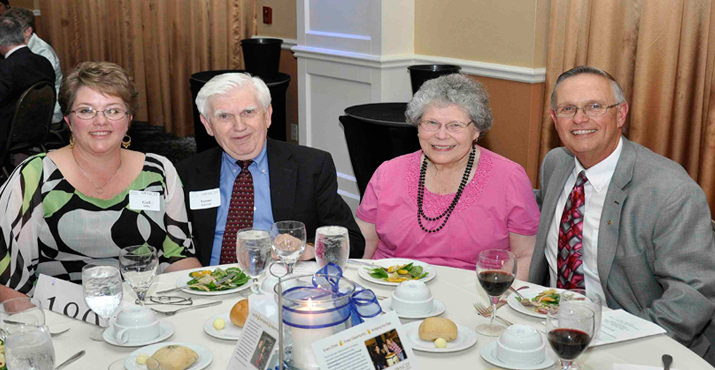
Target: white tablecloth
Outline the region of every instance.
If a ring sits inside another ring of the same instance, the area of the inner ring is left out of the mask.
[[[611,370],[614,363],[624,363],[662,367],[661,354],[668,353],[674,357],[673,368],[694,370],[714,368],[698,356],[664,334],[632,341],[591,348],[578,359],[583,370]],[[71,327],[70,331],[54,338],[57,364],[81,349],[85,349],[88,353],[65,369],[106,369],[114,363],[112,369],[121,368],[118,364],[137,348],[125,348],[90,340],[91,325],[53,313],[48,311],[47,322],[53,332],[56,328]],[[476,315],[472,302],[488,303],[487,297],[478,283],[474,271],[435,266],[437,277],[427,284],[435,297],[445,303],[446,311],[442,316],[471,328],[489,319]],[[205,346],[213,352],[213,361],[208,369],[225,369],[234,348],[234,342],[213,338],[203,331],[204,321],[216,314],[229,312],[234,303],[248,293],[244,292],[207,298],[221,300],[221,304],[212,307],[193,310],[162,318],[176,326],[176,332],[168,341],[192,342]],[[438,369],[447,367],[455,369],[487,369],[498,368],[483,360],[479,353],[480,347],[497,339],[480,335],[476,346],[461,352],[442,354],[414,351],[421,369]],[[521,314],[506,306],[497,311],[499,315],[511,321],[543,328],[542,320]],[[374,284],[357,277],[357,266],[349,265],[345,272],[346,276],[366,287],[374,290],[377,295],[390,296],[393,287]],[[159,275],[150,292],[176,287],[177,276],[185,271]],[[135,295],[125,286],[125,301],[134,301]],[[514,286],[522,286],[523,282],[515,281]],[[402,320],[406,324],[412,320]]]

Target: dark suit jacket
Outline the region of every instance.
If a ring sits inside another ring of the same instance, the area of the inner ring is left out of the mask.
[[[23,47],[13,52],[8,58],[0,61],[0,148],[4,149],[5,144],[9,133],[10,124],[12,119],[17,101],[22,93],[28,88],[39,81],[45,80],[54,85],[55,75],[53,68],[49,61],[45,58],[39,55],[32,53],[27,47]]]
[[[715,351],[710,345],[715,342],[715,243],[711,226],[709,206],[702,190],[677,163],[659,155],[640,145],[623,138],[623,148],[605,198],[598,234],[597,267],[607,305],[612,308],[620,308],[664,327],[672,337],[702,356],[712,364],[715,360]],[[545,255],[548,231],[551,227],[556,205],[565,183],[574,166],[574,156],[563,148],[556,148],[548,153],[542,165],[540,188],[536,195],[541,208],[541,217],[528,280],[544,285],[549,285],[549,270]]]
[[[329,153],[316,149],[278,141],[268,138],[267,143],[267,152],[272,210],[274,220],[297,220],[305,223],[308,240],[314,238],[316,228],[325,225],[339,225],[347,228],[350,236],[350,258],[362,258],[365,242],[349,207],[337,193],[336,169]],[[209,264],[213,243],[216,222],[217,208],[198,210],[190,210],[188,192],[212,189],[219,187],[222,149],[218,147],[197,154],[179,163],[177,168],[185,189],[187,209],[192,223],[194,241],[197,247],[197,256],[204,266]]]

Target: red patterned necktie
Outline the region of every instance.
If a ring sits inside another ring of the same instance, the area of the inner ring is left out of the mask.
[[[236,239],[237,231],[244,228],[251,228],[253,224],[254,200],[254,193],[252,177],[248,167],[252,162],[252,160],[235,162],[241,167],[241,171],[236,178],[234,182],[229,209],[225,226],[220,257],[220,264],[228,264],[237,262],[236,253]]]
[[[567,289],[584,288],[584,281],[582,253],[583,218],[585,205],[584,185],[588,180],[585,175],[585,171],[581,171],[567,200],[560,222],[558,241],[558,276],[557,287]]]

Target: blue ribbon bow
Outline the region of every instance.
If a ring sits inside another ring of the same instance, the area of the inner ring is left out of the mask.
[[[363,318],[375,317],[381,313],[382,309],[375,294],[372,290],[366,289],[354,282],[355,288],[351,298],[351,319],[352,325],[357,325],[364,322]],[[317,287],[319,286],[323,288],[331,291],[339,296],[347,294],[340,292],[339,287],[340,280],[343,276],[343,271],[339,266],[331,262],[316,272],[313,278],[313,285]]]

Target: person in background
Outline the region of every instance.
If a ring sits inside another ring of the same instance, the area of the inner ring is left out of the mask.
[[[319,150],[267,138],[272,112],[270,91],[262,80],[244,73],[228,73],[213,77],[201,89],[195,98],[201,121],[210,136],[214,136],[220,146],[197,154],[179,163],[177,168],[189,195],[187,201],[199,259],[204,266],[236,262],[235,251],[236,232],[242,228],[270,229],[274,221],[295,220],[305,223],[308,241],[313,239],[317,227],[327,225],[344,226],[349,230],[350,258],[361,257],[364,249],[364,241],[348,206],[337,192],[336,169],[329,153]],[[301,256],[302,260],[314,258],[314,246],[309,245]]]
[[[365,258],[377,259],[398,257],[411,258],[434,264],[474,270],[479,252],[486,249],[509,249],[517,256],[517,277],[524,280],[528,275],[528,268],[538,224],[539,213],[530,182],[523,168],[510,160],[477,145],[477,141],[492,126],[492,116],[486,91],[478,82],[464,75],[453,74],[426,81],[409,103],[405,114],[407,122],[416,126],[421,150],[385,162],[373,174],[357,211],[358,223],[366,239]]]
[[[0,0],[0,16],[2,16],[10,7],[9,0]]]
[[[58,95],[63,76],[60,64],[59,59],[52,47],[38,36],[35,31],[35,18],[32,10],[20,7],[11,7],[4,15],[18,20],[22,24],[23,30],[23,34],[27,47],[34,53],[45,57],[52,65],[55,74],[54,87]],[[62,125],[63,117],[58,100],[55,105],[54,115],[53,113],[52,123],[56,125]]]
[[[715,243],[711,226],[711,213],[704,193],[680,165],[622,136],[629,105],[618,82],[607,72],[591,66],[579,66],[563,73],[558,77],[551,96],[551,117],[563,146],[550,151],[543,160],[537,200],[541,206],[541,218],[528,281],[543,285],[562,288],[583,288],[599,295],[610,308],[621,309],[662,326],[674,338],[715,365],[715,322]]]
[[[137,107],[137,91],[126,71],[116,64],[105,62],[83,62],[65,78],[60,93],[60,100],[65,119],[72,133],[70,145],[27,158],[11,175],[0,191],[0,260],[7,261],[0,266],[0,300],[32,293],[39,273],[80,283],[82,267],[93,260],[117,258],[121,248],[134,245],[151,245],[157,248],[161,272],[200,267],[194,252],[181,182],[172,163],[165,157],[128,150],[131,140],[126,134]]]
[[[6,58],[0,61],[0,148],[5,148],[7,138],[8,138],[11,121],[14,114],[17,102],[23,92],[36,83],[42,81],[54,83],[55,77],[52,66],[48,60],[31,52],[25,43],[22,25],[17,19],[1,16],[0,21],[0,53]]]

